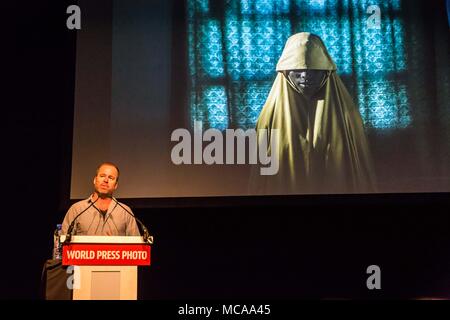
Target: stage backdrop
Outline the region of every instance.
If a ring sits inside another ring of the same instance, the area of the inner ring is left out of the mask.
[[[193,135],[194,125],[201,123],[204,130],[211,128],[220,130],[253,128],[276,75],[275,67],[288,37],[295,33],[305,31],[320,35],[337,65],[337,72],[343,80],[360,111],[373,155],[378,192],[450,192],[450,71],[448,55],[449,37],[445,2],[386,0],[363,1],[339,0],[239,0],[133,1],[79,1],[83,14],[82,30],[78,31],[75,105],[71,186],[71,199],[85,198],[92,189],[92,179],[96,165],[103,161],[113,161],[122,169],[118,197],[133,198],[251,195],[248,188],[250,165],[175,165],[171,158],[171,151],[177,143],[170,140],[174,129],[185,128]]]

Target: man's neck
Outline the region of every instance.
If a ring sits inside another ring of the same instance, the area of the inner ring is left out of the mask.
[[[106,210],[103,208],[106,208],[107,209],[112,200],[111,196],[110,196],[99,194],[96,191],[93,195],[92,200],[95,201],[96,201],[97,206],[102,210]]]

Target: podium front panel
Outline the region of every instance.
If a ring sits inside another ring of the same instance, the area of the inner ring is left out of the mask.
[[[75,268],[74,283],[73,300],[137,300],[137,266],[80,266]]]

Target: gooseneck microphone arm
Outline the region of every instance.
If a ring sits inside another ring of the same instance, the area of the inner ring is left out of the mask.
[[[98,201],[100,197],[97,196],[97,198],[94,202],[93,200],[90,205],[83,210],[74,218],[69,226],[65,240],[63,244],[70,243],[72,235],[73,230],[75,225],[75,223],[78,217],[84,213],[90,208]]]
[[[147,228],[146,227],[143,222],[140,221],[135,215],[122,205],[114,198],[111,196],[109,196],[113,201],[123,209],[137,221],[135,222],[138,222],[142,229],[144,234],[143,233],[143,238],[144,242],[151,244],[153,244],[153,236],[150,235]]]

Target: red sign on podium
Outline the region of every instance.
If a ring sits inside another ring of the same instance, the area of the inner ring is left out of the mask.
[[[149,244],[113,244],[103,243],[99,244],[77,243],[72,243],[63,246],[63,254],[62,265],[74,265],[78,266],[85,265],[112,265],[135,266],[150,266],[150,257],[151,249]]]

